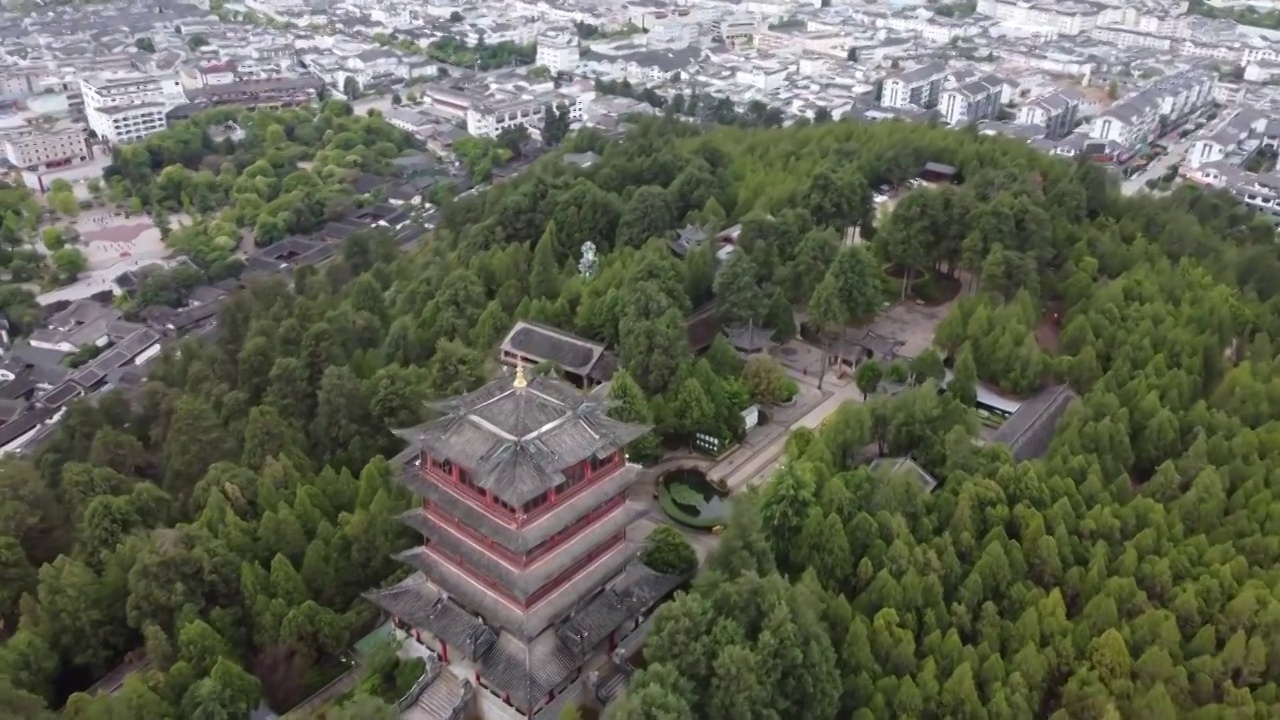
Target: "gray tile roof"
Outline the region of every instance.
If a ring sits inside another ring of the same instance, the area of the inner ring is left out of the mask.
[[[641,615],[680,585],[685,578],[656,572],[641,563],[637,562],[632,564],[614,584],[601,592],[587,604],[573,613],[571,617],[556,630],[562,641],[569,648],[592,648],[628,621]],[[580,653],[585,660],[585,653]]]
[[[926,492],[932,492],[938,484],[937,479],[909,457],[890,457],[888,458],[878,458],[869,465],[870,469],[874,472],[884,471],[892,476],[900,473],[909,475],[917,480]]]
[[[485,653],[497,638],[479,617],[466,611],[451,601],[447,595],[420,573],[416,573],[393,586],[365,593],[364,597],[400,620],[429,631],[463,653],[466,657],[474,659]]]
[[[1020,462],[1040,457],[1047,453],[1056,431],[1057,423],[1076,395],[1067,385],[1057,385],[1043,390],[1023,403],[1018,409],[992,436],[992,441],[1009,445],[1015,460]]]
[[[528,608],[521,608],[495,592],[481,585],[465,570],[431,549],[419,547],[397,557],[426,574],[435,585],[454,597],[460,606],[476,611],[487,622],[520,638],[527,639],[535,637],[552,625],[567,616],[583,597],[588,596],[619,573],[641,551],[641,545],[635,541],[624,540],[610,549],[565,584],[556,588]]]
[[[425,513],[417,517],[422,523],[422,531],[433,547],[450,556],[458,557],[470,567],[486,577],[497,582],[506,590],[524,602],[534,593],[587,556],[604,541],[625,529],[648,512],[644,505],[632,502],[623,505],[576,534],[563,546],[546,556],[536,559],[529,567],[521,568],[500,560],[478,545],[473,539],[467,538]],[[420,547],[398,554],[397,559],[424,572],[429,568],[421,563],[422,555]]]
[[[461,397],[432,405],[445,416],[410,429],[396,431],[397,435],[440,460],[447,460],[466,470],[476,485],[517,508],[567,480],[563,471],[591,457],[604,458],[649,431],[647,427],[620,422],[607,416],[607,388],[603,385],[587,396],[563,381],[545,375],[531,379],[525,388],[517,388],[505,376]]]
[[[586,375],[605,350],[603,345],[551,327],[526,321],[518,321],[501,343],[502,349],[539,362],[550,361],[567,371],[580,375]]]
[[[433,511],[453,518],[496,542],[513,553],[524,554],[544,542],[596,508],[605,501],[620,494],[640,479],[643,473],[638,466],[628,465],[553,508],[546,514],[517,530],[499,522],[467,501],[442,487],[437,483],[423,480],[414,457],[406,466],[401,481],[425,499],[431,506]],[[431,535],[435,527],[422,509],[414,509],[400,516],[401,521],[425,535]]]

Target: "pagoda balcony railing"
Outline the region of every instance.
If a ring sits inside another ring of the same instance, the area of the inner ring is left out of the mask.
[[[521,569],[527,569],[539,560],[575,538],[579,533],[610,513],[622,506],[626,501],[626,494],[622,493],[607,501],[523,556],[510,551],[498,543],[437,508],[424,507],[427,513],[456,534],[481,547],[489,554]]]
[[[624,455],[619,451],[607,463],[584,473],[581,480],[563,493],[529,512],[511,511],[499,505],[497,499],[487,492],[482,492],[462,483],[458,476],[430,462],[418,463],[419,472],[456,496],[467,501],[497,521],[513,529],[517,529],[532,523],[548,514],[556,508],[588,489],[601,479],[620,469],[626,464]]]
[[[626,534],[624,530],[609,538],[544,584],[523,600],[516,596],[506,586],[481,572],[461,557],[444,551],[435,546],[428,550],[460,570],[491,593],[500,597],[507,603],[524,610],[529,610],[555,590],[567,583],[590,564],[611,552],[626,541]]]

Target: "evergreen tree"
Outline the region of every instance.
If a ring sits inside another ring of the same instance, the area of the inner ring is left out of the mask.
[[[530,297],[535,299],[557,297],[560,279],[558,263],[556,258],[559,240],[554,219],[547,224],[535,248],[533,264],[529,278]]]
[[[744,252],[733,252],[716,275],[714,286],[717,305],[717,316],[724,324],[751,324],[758,328],[764,316],[765,302],[756,278],[756,269],[750,257]]]
[[[968,406],[972,406],[976,403],[977,373],[972,352],[966,346],[961,349],[956,361],[954,375],[947,387],[948,393],[954,397],[961,403]]]

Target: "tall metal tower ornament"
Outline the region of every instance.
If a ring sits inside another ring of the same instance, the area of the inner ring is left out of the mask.
[[[595,274],[598,265],[597,248],[593,242],[587,241],[581,247],[582,256],[578,268],[581,276],[589,279]]]

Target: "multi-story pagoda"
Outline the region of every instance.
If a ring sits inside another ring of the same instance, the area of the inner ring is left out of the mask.
[[[586,657],[600,649],[611,650],[617,634],[676,584],[633,561],[641,547],[646,506],[627,499],[627,490],[640,478],[638,467],[627,464],[623,447],[649,430],[607,417],[604,385],[587,395],[565,382],[544,375],[527,380],[521,367],[513,379],[504,376],[466,395],[433,405],[442,417],[398,433],[414,450],[402,478],[422,499],[422,506],[403,515],[403,521],[423,534],[425,543],[396,557],[419,571],[398,585],[365,595],[460,673],[528,717],[546,706],[577,676]]]

